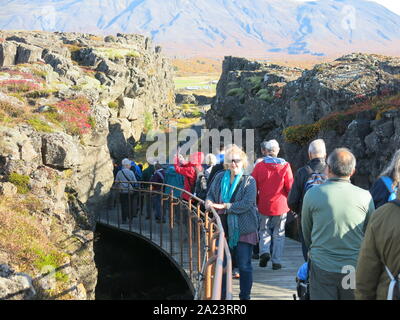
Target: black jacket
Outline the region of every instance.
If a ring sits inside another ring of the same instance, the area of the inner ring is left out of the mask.
[[[390,195],[390,192],[381,178],[379,178],[372,186],[370,190],[375,206],[376,209],[384,204],[388,202],[388,199]]]
[[[304,191],[305,185],[310,175],[307,167],[311,168],[313,172],[317,172],[321,173],[325,171],[326,165],[325,159],[315,158],[309,161],[307,165],[297,170],[294,178],[294,182],[288,197],[288,205],[290,209],[298,214],[301,214],[302,204],[304,196]]]

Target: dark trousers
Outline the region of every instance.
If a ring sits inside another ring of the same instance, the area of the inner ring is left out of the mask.
[[[131,195],[127,193],[120,193],[121,214],[122,216],[122,223],[127,223],[127,222],[130,217],[131,207],[132,203],[131,199]]]
[[[122,223],[126,223],[134,216],[136,216],[137,205],[138,197],[136,193],[120,193],[121,212],[122,216]]]
[[[354,289],[344,289],[342,283],[344,278],[347,274],[329,272],[321,269],[318,267],[311,261],[310,266],[310,300],[354,300]]]
[[[160,220],[161,220],[161,195],[159,194],[154,194],[152,199],[154,215],[155,219]],[[165,217],[162,218],[165,219]]]
[[[306,262],[307,262],[308,254],[308,249],[306,245],[305,244],[302,230],[301,226],[301,222],[298,223],[299,238],[301,243],[303,256],[305,261]],[[300,219],[300,218],[301,217],[297,218]]]

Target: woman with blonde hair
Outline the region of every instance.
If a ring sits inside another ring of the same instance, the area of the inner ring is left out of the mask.
[[[400,181],[400,149],[395,152],[395,153],[390,163],[382,172],[379,176],[378,180],[374,183],[370,191],[373,198],[376,209],[389,201],[396,199],[396,194]]]
[[[231,145],[225,149],[224,170],[218,173],[213,180],[208,192],[205,204],[207,209],[214,208],[220,216],[228,243],[230,248],[236,251],[236,261],[239,269],[240,279],[240,291],[239,298],[242,300],[249,300],[253,281],[251,260],[253,247],[257,242],[258,219],[256,205],[256,183],[252,176],[244,174],[244,170],[248,164],[248,160],[246,155],[241,148],[235,145]]]

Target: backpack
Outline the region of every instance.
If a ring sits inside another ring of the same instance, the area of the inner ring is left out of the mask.
[[[317,171],[313,171],[313,169],[309,166],[306,167],[309,175],[304,187],[304,194],[311,188],[314,186],[322,184],[327,180],[327,176],[323,173],[321,173]]]
[[[387,266],[385,264],[385,268],[388,275],[390,279],[390,284],[389,284],[387,300],[400,300],[400,274],[395,277],[392,274]]]
[[[393,182],[391,178],[387,176],[381,176],[382,180],[384,183],[390,194],[388,198],[388,201],[391,201],[396,199],[397,189],[398,189],[397,187],[393,188],[392,187]]]
[[[197,197],[203,200],[205,200],[207,195],[207,180],[205,176],[204,171],[200,171],[196,168],[195,167],[196,173],[196,181],[194,185],[194,189],[192,193]]]
[[[385,268],[388,275],[390,279],[390,284],[389,284],[387,300],[400,300],[400,274],[397,275],[397,277],[393,276],[388,267],[385,264]],[[395,199],[395,200],[389,202],[395,204],[400,207],[400,200]]]

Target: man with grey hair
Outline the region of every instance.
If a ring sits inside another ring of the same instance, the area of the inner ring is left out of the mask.
[[[302,216],[301,220],[304,240],[309,252],[310,300],[354,300],[354,286],[347,279],[353,279],[359,253],[368,221],[375,208],[371,195],[368,191],[355,186],[350,181],[350,177],[355,173],[356,160],[353,154],[347,148],[337,148],[329,155],[327,163],[327,172],[328,180],[324,183],[308,190],[304,197],[302,209]]]
[[[256,181],[257,187],[257,204],[260,215],[259,248],[260,259],[259,264],[260,267],[266,267],[269,260],[272,259],[272,267],[274,271],[282,268],[281,259],[283,252],[285,236],[285,225],[287,213],[290,209],[287,205],[287,197],[290,191],[293,181],[293,177],[290,164],[283,159],[277,157],[280,150],[277,140],[270,140],[265,142],[261,143],[261,150],[264,156],[263,160],[256,165],[253,171],[252,175]],[[272,258],[271,255],[271,238],[272,240]]]
[[[136,182],[137,180],[134,173],[130,170],[131,166],[131,160],[126,158],[121,161],[122,169],[117,173],[115,181],[116,185],[119,190],[120,194],[121,209],[122,219],[122,224],[130,223],[131,215],[132,211],[135,212],[135,200],[136,200],[133,196],[133,188],[138,186],[131,182]]]
[[[308,157],[310,161],[303,167],[297,170],[294,179],[293,185],[288,198],[288,205],[290,209],[298,215],[298,222],[301,218],[301,210],[304,196],[309,187],[309,183],[308,182],[318,175],[325,179],[326,160],[326,149],[324,139],[318,139],[311,142],[308,149]],[[307,261],[307,248],[304,243],[304,240],[300,222],[298,228],[300,240],[302,244],[302,249],[304,260]]]

